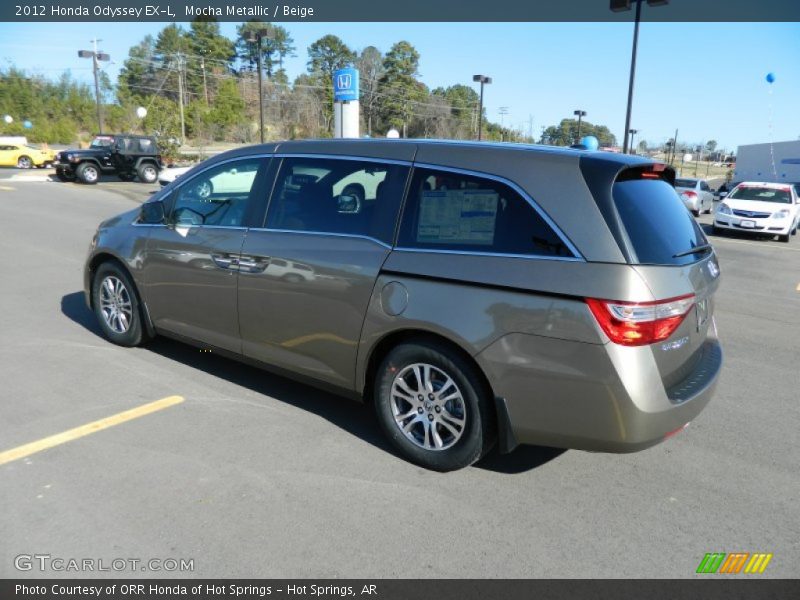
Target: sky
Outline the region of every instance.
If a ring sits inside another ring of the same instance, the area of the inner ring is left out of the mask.
[[[285,64],[290,80],[306,70],[308,45],[332,32],[357,51],[371,44],[386,52],[396,41],[407,40],[420,52],[420,79],[431,88],[461,83],[475,86],[471,77],[478,73],[491,76],[494,82],[485,88],[485,106],[490,120],[500,122],[499,108],[508,107],[503,123],[527,133],[531,122],[537,140],[543,126],[555,125],[578,109],[587,111],[586,121],[608,126],[621,144],[624,130],[633,30],[633,23],[283,23],[294,39],[298,54]],[[742,144],[800,139],[800,23],[641,23],[631,127],[638,130],[636,142],[643,138],[655,146],[672,137],[677,127],[679,142],[698,144],[714,139],[722,149],[732,150]],[[13,65],[51,78],[68,69],[76,79],[92,82],[91,61],[77,57],[78,49],[91,49],[90,39],[102,38],[99,48],[111,55],[113,63],[105,67],[114,82],[130,48],[148,34],[156,35],[165,24],[151,23],[0,23],[0,70]],[[236,23],[221,23],[222,33],[234,38]],[[764,79],[769,72],[776,76],[773,85]]]

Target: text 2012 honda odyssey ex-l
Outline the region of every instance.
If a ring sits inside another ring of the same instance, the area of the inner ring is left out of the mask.
[[[451,470],[472,464],[497,443],[504,452],[521,443],[611,452],[633,452],[658,443],[694,419],[710,399],[723,362],[713,317],[719,270],[715,252],[673,189],[674,170],[651,160],[607,153],[521,145],[413,140],[328,140],[276,143],[233,150],[203,162],[138,208],[102,223],[94,237],[85,270],[85,295],[109,341],[134,346],[157,334],[169,335],[373,403],[385,435],[405,458],[435,470]]]

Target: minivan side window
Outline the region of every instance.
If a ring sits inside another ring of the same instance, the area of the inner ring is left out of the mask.
[[[178,187],[172,195],[173,204],[170,221],[178,226],[203,225],[238,227],[243,226],[247,209],[259,169],[266,162],[259,158],[254,158],[223,163],[200,173]]]
[[[388,244],[392,243],[400,204],[409,169],[406,166],[353,159],[301,158],[290,157],[283,160],[269,207],[266,226],[271,229],[305,232],[345,234],[370,237]]]
[[[417,168],[414,173],[402,222],[398,246],[409,248],[555,257],[570,257],[574,256],[565,243],[533,206],[512,187],[501,182],[482,177],[452,172]]]

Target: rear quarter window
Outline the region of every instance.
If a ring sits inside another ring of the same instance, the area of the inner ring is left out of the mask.
[[[673,187],[663,180],[646,179],[620,181],[613,185],[613,198],[616,209],[630,241],[631,249],[635,255],[635,261],[639,264],[670,265],[681,265],[690,264],[706,257],[702,252],[683,256],[675,256],[691,249],[708,243],[702,230],[680,200]]]

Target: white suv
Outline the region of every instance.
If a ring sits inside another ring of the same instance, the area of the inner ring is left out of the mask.
[[[714,233],[718,233],[722,230],[734,230],[764,234],[777,235],[782,242],[790,242],[790,236],[796,234],[800,220],[800,200],[797,189],[789,184],[758,182],[742,182],[735,187],[720,204],[715,212],[713,227]]]

